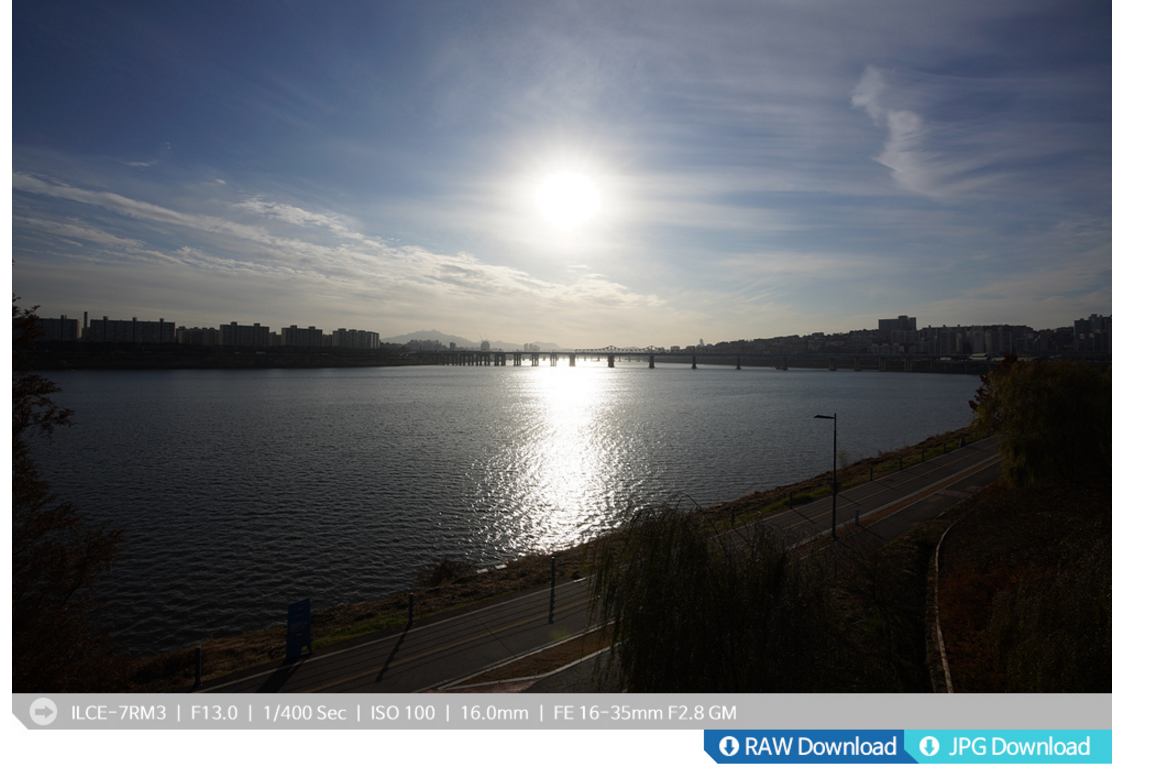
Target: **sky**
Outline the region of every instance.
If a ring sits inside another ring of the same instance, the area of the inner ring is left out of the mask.
[[[225,2],[15,1],[12,14],[12,292],[47,316],[160,319],[191,327],[229,323],[368,329],[387,337],[430,328],[476,340],[547,341],[568,347],[673,345],[872,328],[880,317],[916,316],[919,325],[1026,324],[1041,329],[1112,311],[1112,5],[1048,0],[813,0],[612,2]]]

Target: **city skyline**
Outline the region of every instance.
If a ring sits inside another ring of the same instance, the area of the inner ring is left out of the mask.
[[[876,325],[854,330],[814,330],[770,336],[756,335],[741,339],[676,343],[664,341],[646,346],[633,343],[610,342],[599,345],[564,345],[538,340],[518,343],[482,337],[476,340],[438,330],[416,330],[384,338],[378,332],[334,327],[329,334],[314,325],[293,324],[288,326],[234,321],[208,326],[189,326],[172,319],[113,319],[106,315],[99,318],[86,312],[81,316],[39,316],[46,341],[80,342],[189,343],[198,345],[287,346],[347,346],[372,349],[384,344],[416,346],[420,350],[431,344],[447,348],[508,350],[561,351],[594,350],[611,348],[673,350],[722,347],[723,351],[734,345],[795,341],[808,342],[824,341],[838,348],[848,341],[858,344],[868,336],[873,342],[900,345],[904,353],[953,355],[961,352],[957,343],[943,347],[912,345],[941,333],[951,334],[1014,330],[1044,337],[1054,334],[1067,337],[1065,349],[1111,354],[1111,316],[1095,314],[1050,328],[985,321],[960,324],[918,324],[918,318],[902,314],[892,318],[879,318]],[[1030,341],[1023,352],[1047,354],[1061,353],[1063,347],[1035,349]],[[268,340],[238,340],[238,329]],[[314,340],[284,340],[290,333],[316,336]],[[1090,334],[1104,332],[1107,337],[1094,343]],[[1005,351],[1019,353],[1010,341]],[[973,347],[980,353],[988,350],[980,345]],[[889,340],[894,330],[901,334]],[[1084,338],[1080,344],[1073,341]]]
[[[1111,8],[1097,3],[842,4],[837,2],[680,4],[470,4],[402,9],[372,4],[152,6],[20,3],[13,13],[13,291],[47,317],[78,314],[177,319],[185,326],[215,326],[238,317],[276,324],[289,315],[319,327],[378,330],[382,338],[428,329],[487,339],[640,345],[869,329],[880,315],[901,313],[942,324],[999,323],[1054,329],[1091,314],[1112,315]]]

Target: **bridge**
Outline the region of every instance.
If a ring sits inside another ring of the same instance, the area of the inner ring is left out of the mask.
[[[575,367],[578,360],[606,361],[608,368],[614,368],[617,361],[647,361],[649,369],[655,369],[658,363],[690,364],[692,369],[697,369],[698,363],[729,366],[737,370],[747,367],[767,367],[787,371],[790,367],[829,370],[848,369],[859,371],[984,374],[996,366],[996,362],[982,360],[952,359],[926,355],[878,354],[751,353],[672,351],[657,346],[626,348],[607,346],[602,348],[543,351],[491,351],[459,349],[415,352],[419,358],[430,363],[454,366],[540,366],[546,361],[552,368],[567,360],[568,367]]]

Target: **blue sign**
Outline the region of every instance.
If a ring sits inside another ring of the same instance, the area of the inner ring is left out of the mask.
[[[310,599],[305,599],[289,604],[288,611],[286,659],[292,659],[304,656],[306,648],[308,654],[312,654],[310,607]]]

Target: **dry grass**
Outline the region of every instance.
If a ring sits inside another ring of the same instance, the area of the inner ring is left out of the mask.
[[[943,628],[955,690],[971,692],[1111,692],[1111,497],[1109,488],[1080,485],[1011,489],[995,486],[972,503],[942,546],[940,586]]]

